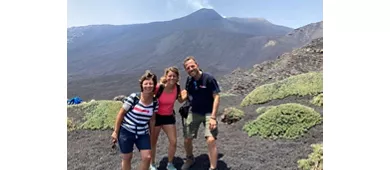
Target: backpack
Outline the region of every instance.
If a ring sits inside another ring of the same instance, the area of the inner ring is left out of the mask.
[[[141,93],[139,92],[138,91],[133,99],[133,103],[128,111],[128,112],[132,110],[137,103],[138,105],[138,103],[140,99],[140,95]],[[158,103],[157,98],[155,97],[153,97],[153,108],[155,109]]]
[[[69,105],[76,104],[74,105],[82,103],[83,100],[79,97],[77,95],[76,97],[74,97],[71,99],[70,99],[67,101],[68,105]]]

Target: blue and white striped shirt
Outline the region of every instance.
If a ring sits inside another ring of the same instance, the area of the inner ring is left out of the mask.
[[[140,99],[136,105],[134,105],[134,98],[136,97],[136,93],[133,93],[125,99],[122,107],[127,111],[122,122],[121,127],[122,127],[132,133],[139,135],[149,134],[149,124],[148,126],[149,121],[153,115],[153,114],[157,112],[159,107],[158,100],[154,109],[153,106],[154,101],[151,104],[147,105],[143,104],[141,100]],[[134,106],[132,110],[128,110],[133,106]]]

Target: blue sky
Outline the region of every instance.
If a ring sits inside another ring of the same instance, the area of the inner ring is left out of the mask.
[[[141,23],[145,23],[157,21],[166,21],[185,16],[201,8],[211,8],[217,11],[220,15],[228,17],[249,17],[264,18],[275,24],[296,28],[315,22],[323,20],[323,0],[68,0],[67,15],[67,27],[100,24],[111,24],[115,25]]]

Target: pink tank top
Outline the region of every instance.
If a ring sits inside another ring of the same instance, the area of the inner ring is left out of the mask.
[[[159,98],[158,100],[159,102],[159,108],[157,114],[165,116],[168,116],[173,114],[174,104],[176,100],[177,92],[176,86],[175,85],[173,89],[170,93],[163,91],[163,92]],[[159,88],[159,85],[157,85],[155,91],[156,94]]]

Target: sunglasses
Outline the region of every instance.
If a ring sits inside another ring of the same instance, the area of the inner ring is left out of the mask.
[[[195,90],[198,90],[198,87],[196,81],[193,81],[194,86]]]

